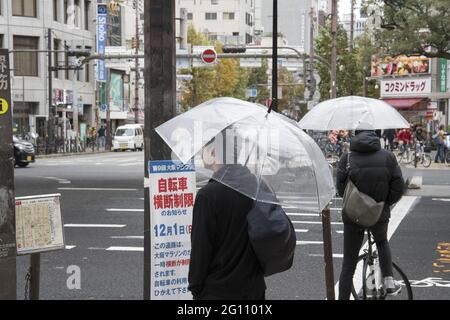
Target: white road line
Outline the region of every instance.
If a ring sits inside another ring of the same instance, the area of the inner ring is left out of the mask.
[[[121,209],[113,208],[111,209],[106,209],[106,211],[111,212],[144,212],[144,209]]]
[[[450,199],[446,198],[432,198],[433,201],[437,201],[450,202]]]
[[[287,212],[285,213],[289,216],[305,216],[318,217],[320,216],[316,213],[291,213]]]
[[[401,200],[396,204],[394,208],[391,212],[391,218],[389,224],[387,237],[389,241],[390,239],[406,215],[411,209],[418,197],[412,196],[403,196]],[[363,262],[361,261],[357,266],[355,271],[355,275],[361,275],[362,273]],[[368,247],[367,241],[362,247],[359,253],[359,255],[363,254]],[[339,286],[339,280],[335,286],[336,299],[338,298]],[[359,292],[362,286],[362,283],[357,283],[357,285],[354,291]],[[353,297],[350,298],[353,299]]]
[[[114,224],[65,224],[64,227],[83,228],[121,228],[126,227],[126,225]]]
[[[68,250],[72,249],[76,247],[75,245],[67,245],[66,244],[65,249]]]
[[[336,233],[341,234],[345,233],[344,232],[343,230],[336,230]]]
[[[291,220],[292,223],[295,224],[322,224],[322,222],[320,221],[295,221]],[[343,223],[341,222],[331,222],[332,225],[343,225]]]
[[[139,240],[144,239],[144,236],[112,236],[109,238],[114,239],[137,239]]]
[[[302,233],[306,233],[310,230],[306,229],[295,229],[295,232]]]
[[[309,254],[310,257],[324,257],[324,255],[322,254]],[[333,254],[333,256],[332,254],[333,258],[343,258],[343,254]]]
[[[138,252],[143,252],[144,250],[144,248],[142,247],[110,247],[105,250],[107,251],[121,251]]]
[[[138,191],[138,189],[116,188],[58,188],[58,190],[77,191]]]
[[[296,244],[299,245],[317,244],[323,244],[323,241],[297,241]]]
[[[121,167],[134,166],[138,166],[142,164],[139,163],[129,163],[125,164],[118,164],[117,166]]]

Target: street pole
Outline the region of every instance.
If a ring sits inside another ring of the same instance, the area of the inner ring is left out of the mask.
[[[353,53],[354,45],[354,10],[355,0],[351,0],[351,9],[350,34],[349,45],[350,53]]]
[[[106,90],[105,88],[106,94],[106,133],[105,150],[106,150],[110,151],[112,146],[112,139],[111,132],[112,134],[111,122],[110,101],[110,79],[111,75],[110,68],[106,68],[106,75],[107,73],[106,80]]]
[[[337,61],[336,62],[337,56],[337,38],[336,40],[337,32],[337,0],[332,0],[332,17],[331,28],[332,40],[331,47],[332,45],[331,60],[331,73],[330,77],[331,83],[331,97],[332,99],[336,98],[336,73],[337,65],[336,67]]]
[[[14,159],[12,133],[11,85],[10,76],[9,54],[7,49],[0,49],[0,149],[0,300],[16,300],[16,262],[15,219],[14,174]]]
[[[175,26],[175,0],[145,0],[145,20],[144,24],[145,46],[145,108],[145,127],[144,131],[145,153],[145,177],[149,178],[148,165],[149,161],[158,160],[169,160],[171,155],[170,149],[159,136],[154,129],[176,115],[176,67]],[[150,204],[149,189],[145,187],[144,244],[144,299],[149,301],[151,294],[150,290],[151,272],[150,260],[151,256]]]
[[[312,84],[315,83],[314,74],[314,23],[314,13],[313,8],[311,8],[310,13],[310,50],[309,61],[310,65],[309,76],[311,85],[310,90],[310,95],[309,100],[312,100],[313,96],[314,93],[312,89],[314,89]]]
[[[272,100],[271,104],[269,108],[269,113],[271,110],[278,111],[278,53],[278,9],[277,0],[273,0],[273,29],[272,36],[273,40],[272,45]]]
[[[54,142],[55,142],[55,118],[56,114],[53,105],[53,98],[52,75],[52,31],[49,27],[47,35],[48,63],[48,84],[49,114],[48,138],[48,140],[53,148],[54,149],[50,151],[55,153],[56,149]]]
[[[139,58],[135,57],[135,100],[134,104],[135,112],[135,123],[138,124],[139,122],[139,81],[140,77]],[[138,0],[133,0],[135,1],[136,19],[135,23],[136,25],[136,36],[135,34],[136,41],[136,45],[135,52],[137,56],[139,53],[140,42],[139,37],[139,11]]]

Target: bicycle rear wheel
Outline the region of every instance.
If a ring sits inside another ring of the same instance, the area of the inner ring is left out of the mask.
[[[357,271],[353,279],[352,291],[352,295],[355,300],[365,300],[369,299],[382,300],[413,300],[413,295],[412,290],[408,279],[401,269],[393,262],[393,278],[401,284],[402,288],[401,292],[394,296],[384,296],[378,297],[368,298],[366,294],[368,292],[367,285],[366,281],[368,273],[368,261],[369,260],[365,259],[366,255],[360,255],[358,262],[362,261],[363,265],[362,274]]]

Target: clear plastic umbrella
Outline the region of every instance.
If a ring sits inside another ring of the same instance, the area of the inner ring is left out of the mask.
[[[409,128],[410,124],[395,108],[381,100],[356,96],[349,96],[327,100],[318,104],[299,121],[299,125],[302,129],[313,130],[347,130],[364,129],[368,130],[383,129]]]
[[[172,157],[185,163],[193,159],[198,173],[218,181],[255,200],[280,204],[289,209],[300,208],[305,212],[320,212],[329,202],[335,193],[331,170],[320,149],[311,137],[298,127],[297,123],[275,112],[268,113],[266,107],[232,98],[218,98],[204,103],[162,124],[156,130],[173,151]]]

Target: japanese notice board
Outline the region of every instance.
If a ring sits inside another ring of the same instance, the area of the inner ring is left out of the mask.
[[[196,194],[196,176],[193,162],[184,164],[180,161],[153,161],[149,162],[149,173],[151,228],[151,299],[162,300],[192,299],[192,295],[188,290],[188,276],[191,246],[190,238],[192,227],[192,217],[194,202]]]
[[[64,234],[60,203],[60,194],[53,194],[51,195],[45,195],[25,197],[17,197],[15,202],[16,214],[16,236],[17,254],[22,255],[57,250],[65,248],[64,239]]]

